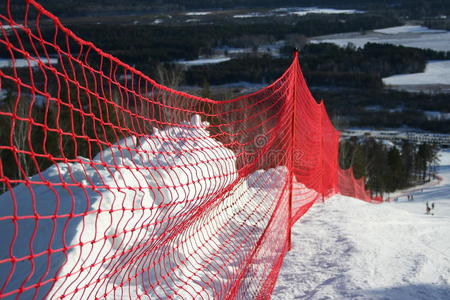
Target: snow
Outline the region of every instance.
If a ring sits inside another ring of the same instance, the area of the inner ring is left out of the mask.
[[[186,23],[190,23],[202,21],[199,19],[194,19],[196,18],[192,19],[189,19],[185,20]]]
[[[203,16],[211,14],[213,12],[207,11],[200,11],[196,12],[188,12],[184,14],[187,16]]]
[[[437,51],[450,51],[450,31],[438,31],[419,26],[400,26],[402,27],[387,28],[379,29],[362,33],[357,32],[343,33],[323,36],[315,37],[310,40],[311,43],[333,43],[341,47],[346,47],[351,44],[361,49],[365,44],[370,43],[390,44],[423,49],[431,49]]]
[[[220,56],[219,57],[207,58],[202,58],[194,60],[188,60],[190,61],[182,60],[176,61],[176,63],[186,66],[197,66],[209,64],[216,64],[224,62],[231,60],[231,58],[230,57]]]
[[[251,13],[234,15],[233,18],[252,18],[259,17],[280,16],[294,15],[297,16],[304,16],[308,14],[350,14],[363,13],[363,11],[356,10],[352,9],[338,9],[330,8],[308,7],[289,7],[287,8],[281,8],[275,9],[269,12],[264,13],[260,12],[253,12]]]
[[[106,299],[138,297],[149,299],[175,292],[179,298],[188,298],[193,295],[206,298],[213,296],[215,290],[226,290],[234,282],[228,278],[253,249],[254,243],[263,232],[279,198],[289,196],[283,189],[287,183],[287,169],[283,166],[267,170],[257,170],[246,178],[238,178],[235,154],[210,136],[200,116],[195,116],[177,126],[153,130],[153,135],[137,139],[131,136],[104,150],[91,160],[80,157],[78,162],[59,163],[30,178],[31,182],[65,183],[65,185],[18,185],[11,191],[0,195],[0,261],[9,258],[10,244],[13,239],[12,254],[19,259],[33,253],[33,260],[19,260],[5,292],[58,276],[52,290],[47,283],[40,290],[38,298],[49,292],[48,300],[67,294],[76,299],[92,299],[107,293]],[[291,299],[298,297],[313,299],[447,299],[450,295],[450,236],[447,231],[450,226],[450,151],[441,152],[440,184],[425,188],[415,196],[415,202],[402,201],[373,205],[351,198],[336,196],[323,204],[317,204],[293,228],[293,249],[287,256],[274,292],[274,299]],[[173,230],[197,208],[210,201],[227,186],[232,189],[213,205],[203,219],[176,233],[178,237],[164,244],[161,233]],[[11,270],[10,263],[1,263],[0,268],[0,282],[4,283]],[[432,201],[437,205],[433,216],[424,215],[425,201]],[[47,249],[59,250],[65,247],[67,253],[53,252],[49,261]],[[15,214],[18,218],[16,229],[7,217]],[[34,218],[24,219],[19,217],[40,215],[37,228]],[[34,289],[24,292],[24,298],[32,298]],[[152,253],[151,259],[142,261],[141,256],[149,254],[144,249]],[[236,227],[241,232],[252,232],[252,236],[236,234]],[[216,268],[224,261],[230,261],[226,268]],[[216,245],[223,245],[224,249],[218,253]],[[124,289],[115,289],[121,283],[125,283]],[[137,146],[140,152],[128,150]],[[239,246],[238,251],[228,245]],[[55,212],[60,217],[51,219]],[[115,258],[114,253],[124,253]],[[171,222],[175,215],[178,222]]]
[[[234,15],[233,18],[250,18],[261,17],[265,17],[272,16],[272,14],[259,13],[255,12],[255,13],[242,14]]]
[[[16,68],[35,67],[39,65],[39,61],[45,64],[55,65],[59,63],[57,58],[50,58],[49,60],[45,58],[32,58],[28,59],[18,58],[13,61],[15,62],[14,63]],[[0,68],[9,68],[13,66],[13,63],[11,59],[7,58],[0,58]]]
[[[448,232],[450,225],[450,150],[440,152],[441,160],[439,175],[444,179],[438,184],[416,192],[413,202],[403,201],[374,205],[355,199],[342,196],[335,196],[324,203],[315,204],[311,209],[293,228],[293,249],[286,255],[274,292],[273,299],[392,299],[400,300],[431,299],[450,299],[450,236]],[[425,215],[425,201],[436,203],[435,215]]]
[[[345,10],[345,9],[322,8],[317,8],[314,7],[310,8],[299,8],[295,11],[290,11],[290,15],[291,14],[299,16],[304,16],[308,14],[353,14],[362,13],[362,11],[361,11],[350,9]]]
[[[0,101],[1,101],[7,98],[8,94],[8,91],[5,89],[1,89],[0,87]]]
[[[450,120],[450,113],[445,113],[437,111],[424,111],[424,113],[427,119],[430,120]]]
[[[228,55],[233,54],[240,54],[251,53],[253,49],[249,48],[239,48],[226,46],[222,46],[214,49],[215,52],[218,53],[224,54],[227,53]]]
[[[2,29],[3,28],[6,32],[7,30],[7,32],[12,30],[14,28],[20,28],[24,25],[20,24],[16,25],[2,25],[4,24],[0,25]]]
[[[200,116],[194,115],[190,122],[182,122],[180,126],[155,129],[153,135],[141,138],[139,144],[133,135],[99,153],[93,160],[79,157],[79,162],[56,164],[29,179],[33,182],[65,183],[65,185],[20,185],[0,196],[0,261],[9,258],[10,245],[13,240],[12,255],[20,259],[34,253],[33,260],[19,260],[13,272],[9,263],[0,263],[0,282],[5,282],[11,271],[12,276],[4,292],[13,291],[24,283],[24,287],[59,276],[50,292],[50,282],[39,290],[40,299],[49,291],[48,299],[54,299],[65,294],[76,299],[92,299],[107,293],[106,299],[133,297],[140,294],[144,300],[176,293],[181,299],[194,295],[205,298],[212,297],[214,290],[225,290],[234,281],[229,277],[253,249],[254,243],[263,232],[279,198],[288,196],[283,188],[287,183],[287,169],[283,167],[257,171],[245,178],[238,179],[234,153],[209,136],[206,122],[202,122]],[[231,189],[221,200],[210,206],[210,212],[184,230],[180,229],[175,238],[163,244],[163,233],[169,232],[189,218],[196,208],[214,199],[225,188]],[[34,218],[17,220],[17,230],[9,219],[1,219],[15,214],[19,217],[40,215],[37,227]],[[227,268],[216,268],[222,261],[231,261]],[[34,288],[25,292],[23,297],[33,298]],[[152,253],[151,259],[140,259],[147,251]],[[252,236],[236,233],[235,227],[246,233],[252,232]],[[217,248],[223,241],[228,242],[220,253]],[[53,248],[50,262],[46,251]],[[125,283],[124,289],[116,289],[120,283]],[[128,150],[137,146],[140,152]],[[229,245],[239,245],[239,251]],[[58,218],[50,218],[56,213]],[[66,253],[59,251],[65,247]],[[207,286],[201,282],[209,282]]]
[[[443,85],[450,85],[450,61],[431,61],[427,63],[426,67],[424,72],[420,73],[408,74],[394,75],[389,77],[383,78],[383,83],[386,85],[432,85],[436,84]]]
[[[391,27],[387,28],[374,30],[374,32],[386,34],[390,34],[409,33],[444,33],[447,31],[445,30],[440,30],[430,29],[427,27],[415,25],[404,25],[402,26]]]

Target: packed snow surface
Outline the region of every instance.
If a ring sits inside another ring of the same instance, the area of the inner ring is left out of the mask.
[[[369,43],[391,44],[423,49],[431,49],[437,51],[450,51],[450,31],[433,30],[420,26],[413,26],[405,25],[405,26],[385,28],[363,33],[357,32],[353,32],[336,34],[316,37],[310,40],[313,43],[333,43],[341,47],[346,47],[351,44],[359,48]]]
[[[293,248],[286,256],[272,299],[390,299],[394,300],[437,299],[450,299],[450,151],[441,152],[441,165],[438,171],[443,180],[437,185],[417,190],[414,195],[414,201],[407,202],[404,196],[397,202],[374,205],[356,199],[340,196],[335,196],[324,203],[315,204],[311,209],[293,228]],[[426,200],[435,203],[434,215],[425,215]]]
[[[387,85],[432,85],[436,84],[445,85],[450,85],[450,61],[432,61],[427,63],[425,71],[421,73],[408,74],[394,75],[389,77],[383,78],[383,83]]]

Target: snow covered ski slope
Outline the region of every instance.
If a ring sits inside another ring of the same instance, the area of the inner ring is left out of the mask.
[[[438,173],[443,179],[439,185],[416,191],[413,202],[403,201],[374,205],[351,198],[340,196],[336,196],[324,203],[317,204],[293,227],[293,250],[286,256],[272,299],[382,299],[403,300],[426,299],[450,299],[450,152],[441,152],[441,165]],[[435,202],[434,215],[425,215],[425,201]]]

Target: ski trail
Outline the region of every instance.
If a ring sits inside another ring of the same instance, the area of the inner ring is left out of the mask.
[[[272,299],[372,299],[381,300],[390,299],[395,300],[450,299],[450,260],[449,256],[450,244],[448,233],[450,226],[450,218],[431,216],[409,212],[389,204],[374,205],[352,198],[340,196],[334,196],[323,204],[316,204],[292,229],[293,248],[286,257]]]
[[[409,193],[414,193],[414,201],[400,201],[374,205],[352,198],[336,195],[324,203],[315,204],[307,214],[293,227],[292,234],[293,248],[286,256],[272,299],[313,299],[406,300],[450,300],[450,150],[443,150],[439,153],[441,162],[438,168],[439,183],[410,190]],[[425,215],[425,204],[427,202],[437,204],[433,215]]]
[[[352,289],[349,284],[346,273],[349,269],[349,263],[345,260],[355,249],[353,243],[345,236],[340,227],[336,225],[336,218],[338,211],[330,211],[326,209],[327,203],[323,204],[315,204],[308,213],[293,227],[292,236],[293,245],[292,249],[286,256],[284,260],[284,268],[279,277],[272,299],[293,299],[292,295],[296,299],[337,299],[341,297],[357,299],[358,294],[346,292]],[[330,297],[330,295],[339,296],[338,298]],[[325,213],[328,217],[324,218]]]

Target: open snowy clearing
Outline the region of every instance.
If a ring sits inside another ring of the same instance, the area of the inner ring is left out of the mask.
[[[450,299],[450,152],[441,152],[441,165],[439,171],[442,180],[438,185],[418,190],[412,203],[405,201],[401,198],[399,202],[387,203],[379,205],[370,204],[348,197],[336,196],[324,203],[316,204],[293,228],[293,248],[286,257],[274,293],[273,299],[393,299],[397,300],[410,299]],[[425,215],[425,201],[436,203],[435,215]]]
[[[330,35],[316,37],[311,39],[311,43],[333,43],[342,47],[352,44],[358,47],[362,47],[369,42],[372,43],[391,44],[424,49],[431,49],[437,51],[450,51],[450,32],[446,31],[438,31],[429,29],[425,27],[405,25],[406,26],[393,27],[374,30],[364,33],[354,32]]]
[[[231,60],[231,58],[230,57],[220,56],[219,57],[207,58],[201,58],[194,60],[180,60],[175,62],[175,63],[186,66],[197,66],[211,64],[216,64]]]
[[[308,7],[288,7],[286,8],[280,8],[272,10],[269,12],[255,12],[251,13],[234,15],[233,18],[253,18],[258,17],[281,16],[285,16],[289,15],[304,16],[308,14],[352,14],[363,13],[363,11],[356,10],[352,9],[340,9],[330,8]]]
[[[197,12],[189,12],[185,13],[185,15],[190,16],[203,16],[212,14],[212,12],[208,11],[199,11]]]
[[[443,33],[447,32],[444,30],[440,30],[430,29],[426,27],[422,26],[412,25],[402,25],[404,26],[399,26],[386,28],[382,29],[374,30],[374,32],[385,34],[390,34],[409,33]]]
[[[308,14],[351,14],[364,13],[361,11],[350,9],[345,10],[347,9],[321,8],[295,8],[290,11],[288,10],[289,13],[295,15],[300,16],[304,16]]]
[[[430,120],[450,120],[450,113],[445,113],[437,111],[424,111],[424,113],[427,119]]]
[[[433,84],[450,85],[450,61],[432,61],[427,63],[425,71],[421,73],[407,74],[396,75],[384,78],[383,79],[383,83],[387,85],[431,85]]]
[[[36,67],[41,62],[45,64],[55,65],[59,62],[57,58],[51,58],[48,60],[45,58],[33,58],[29,59],[17,58],[13,61],[11,59],[5,58],[0,58],[0,68],[12,68],[13,66],[16,68]]]

